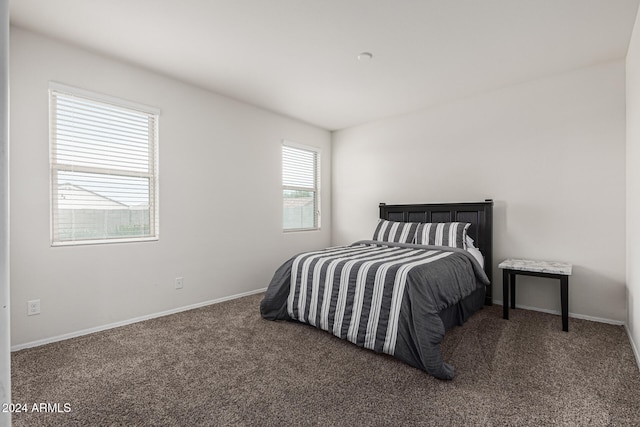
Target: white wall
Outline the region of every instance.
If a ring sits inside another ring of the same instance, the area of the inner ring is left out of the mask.
[[[625,72],[623,59],[511,87],[433,108],[336,132],[333,139],[333,214],[332,243],[339,244],[370,237],[378,215],[378,203],[413,203],[494,200],[494,301],[502,302],[501,275],[496,265],[508,256],[573,262],[574,273],[570,280],[569,310],[574,314],[622,322],[626,317],[625,278]],[[549,279],[518,277],[517,304],[552,311],[560,311],[559,284]]]
[[[10,325],[9,278],[9,174],[8,170],[9,162],[9,107],[9,5],[7,0],[1,0],[0,5],[0,133],[0,405],[11,402],[10,344]],[[11,413],[0,411],[0,427],[11,426]]]
[[[637,361],[640,365],[640,225],[638,221],[640,217],[640,12],[639,10],[627,57],[626,68],[627,134],[627,235],[627,304],[628,310],[627,325],[636,354]]]
[[[323,218],[323,231],[283,235],[281,197],[281,140],[286,139],[322,149],[322,203],[325,213],[330,211],[330,185],[331,135],[327,131],[241,103],[156,74],[12,27],[11,32],[11,207],[12,223],[11,268],[12,342],[15,346],[250,291],[266,287],[279,264],[297,252],[329,245],[331,224],[328,215]],[[50,80],[160,108],[160,241],[154,242],[51,248],[49,241],[48,85]],[[41,314],[27,317],[26,301],[41,299]],[[177,275],[184,277],[184,290],[174,290],[174,279]]]

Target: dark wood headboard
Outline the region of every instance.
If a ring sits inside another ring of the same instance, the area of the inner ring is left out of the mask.
[[[380,218],[392,221],[405,222],[466,222],[471,224],[467,234],[474,239],[475,246],[479,248],[484,257],[484,271],[492,284],[492,276],[493,263],[492,254],[492,220],[493,200],[487,199],[483,202],[444,203],[428,204],[418,204],[388,205],[380,202]],[[486,288],[485,304],[492,305],[492,292],[491,285]]]

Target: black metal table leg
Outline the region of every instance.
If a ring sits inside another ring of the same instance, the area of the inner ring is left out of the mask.
[[[503,272],[503,319],[509,319],[508,310],[509,312],[508,300],[509,302],[509,280],[510,274],[509,276],[508,270],[504,269]]]
[[[560,278],[561,284],[561,299],[562,321],[562,325],[563,331],[568,332],[568,276],[564,276]]]
[[[515,304],[516,298],[516,274],[511,272],[510,271],[509,277],[510,275],[510,292],[511,304],[511,308],[514,309],[516,308],[516,302]]]

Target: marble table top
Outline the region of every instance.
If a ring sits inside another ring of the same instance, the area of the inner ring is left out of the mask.
[[[525,271],[547,273],[553,274],[568,275],[572,275],[572,264],[552,261],[540,261],[520,259],[507,259],[499,264],[498,267],[502,269],[508,269]]]

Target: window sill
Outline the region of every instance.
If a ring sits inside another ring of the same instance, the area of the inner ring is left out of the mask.
[[[154,237],[127,238],[113,239],[107,239],[85,240],[74,241],[54,242],[51,243],[51,247],[81,246],[88,245],[100,245],[104,244],[127,243],[147,242],[154,241],[158,241],[159,237]]]

